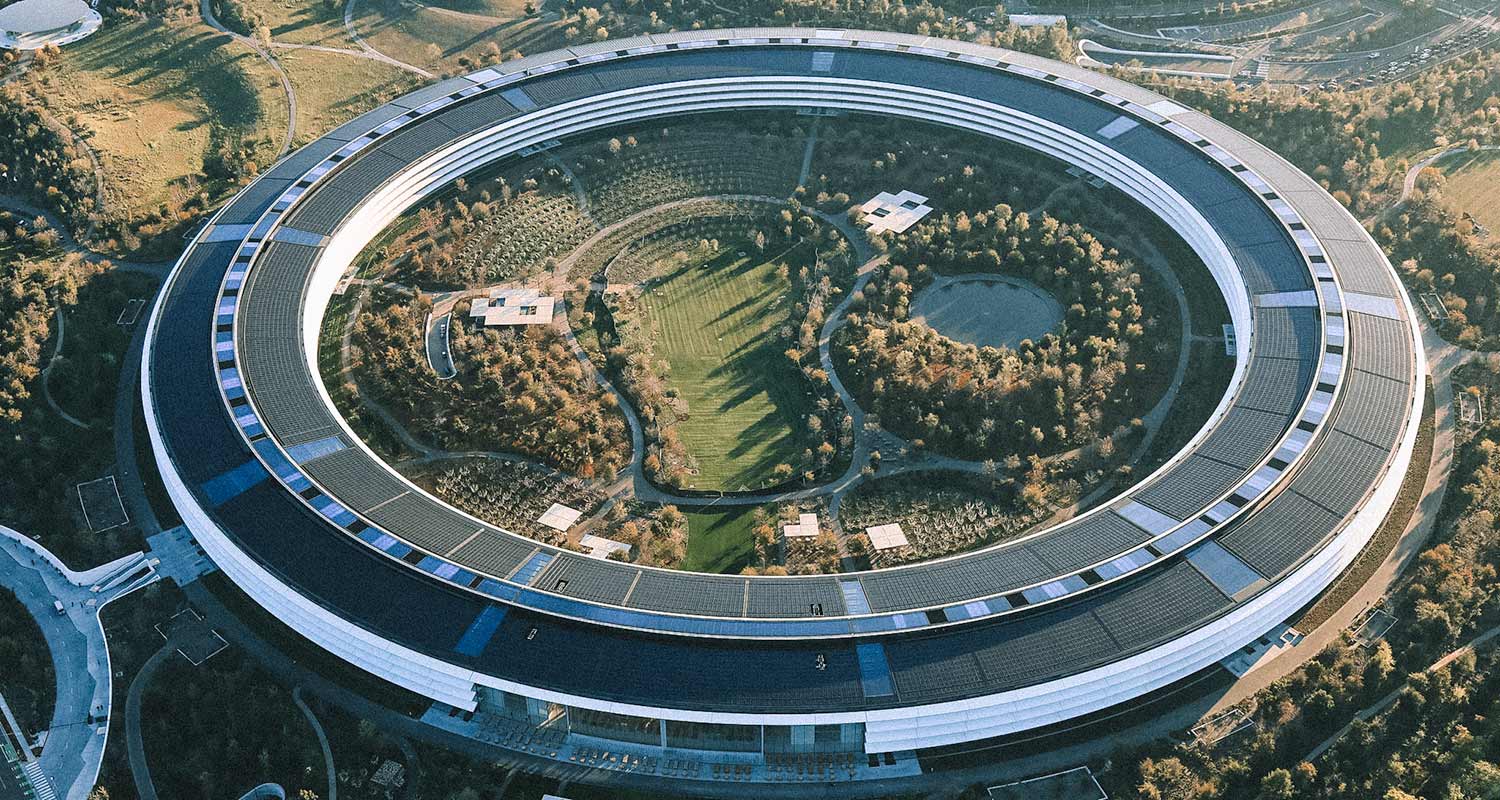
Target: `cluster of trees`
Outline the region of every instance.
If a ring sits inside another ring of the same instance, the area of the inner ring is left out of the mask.
[[[199,6],[197,0],[101,0],[98,7],[101,13],[127,18],[159,18],[169,21],[182,21],[199,18]]]
[[[242,0],[212,0],[213,15],[227,28],[243,35],[260,37],[263,43],[269,43],[271,33],[265,27],[264,17],[259,11]]]
[[[584,478],[611,477],[629,460],[630,448],[626,423],[612,396],[599,387],[574,357],[562,335],[549,325],[467,331],[462,303],[455,311],[449,347],[459,374],[452,380],[439,380],[426,363],[424,332],[430,303],[402,298],[387,302],[356,320],[354,371],[360,389],[372,391],[416,435],[450,449],[507,451],[527,455]]]
[[[84,226],[95,211],[96,181],[89,159],[67,132],[49,121],[40,103],[15,85],[0,87],[0,191],[22,196],[50,210],[73,226]]]
[[[559,503],[577,509],[586,515],[591,514],[605,498],[596,483],[544,468],[534,463],[482,458],[457,462],[443,462],[443,467],[408,469],[406,474],[444,500],[467,512],[509,531],[558,546],[567,546],[567,535],[537,521],[552,504]]]
[[[0,678],[0,690],[22,729],[22,735],[29,736],[50,726],[56,686],[56,678],[47,643],[28,609],[8,590],[0,587],[0,662],[8,665]]]
[[[427,288],[445,289],[480,286],[517,278],[585,238],[595,228],[579,213],[568,190],[569,180],[558,169],[531,164],[503,173],[482,173],[458,179],[447,190],[417,209],[415,216],[407,215],[361,254],[361,264],[375,263],[382,275]]]
[[[120,355],[130,335],[113,324],[127,297],[139,296],[119,274],[107,271],[107,263],[89,263],[57,249],[58,235],[43,219],[26,220],[0,211],[0,379],[0,465],[0,518],[6,524],[40,538],[47,546],[66,560],[90,563],[120,555],[119,545],[134,538],[134,529],[117,529],[101,534],[78,535],[83,524],[73,483],[99,476],[113,459],[108,430]],[[53,398],[95,426],[87,431],[64,422],[44,403],[42,371],[55,351],[55,315],[60,308],[70,314],[67,356],[52,373]]]
[[[1442,197],[1442,173],[1430,167],[1419,176],[1418,190],[1394,215],[1375,224],[1374,234],[1410,287],[1422,292],[1437,292],[1448,310],[1447,320],[1435,321],[1445,338],[1471,349],[1495,349],[1500,342],[1500,305],[1495,294],[1500,275],[1500,252],[1476,232],[1475,223],[1453,212]]]
[[[647,508],[633,504],[628,510],[626,504],[618,504],[612,508],[603,536],[631,545],[629,559],[634,563],[669,568],[679,568],[686,556],[689,529],[686,516],[673,504]],[[617,551],[609,556],[616,561],[624,557]]]
[[[988,208],[1001,202],[1024,208],[1039,205],[1061,182],[1062,166],[1033,151],[968,132],[893,118],[857,116],[824,121],[818,132],[819,144],[814,172],[798,192],[798,198],[831,213],[842,212],[895,185],[926,195],[934,208]]]
[[[1140,273],[1082,227],[1044,216],[1038,221],[1003,204],[986,211],[929,218],[896,239],[890,247],[891,259],[856,299],[847,323],[836,338],[835,357],[847,384],[882,426],[911,440],[913,444],[971,460],[1057,451],[1093,441],[1139,409],[1148,399],[1140,389],[1150,355],[1158,349],[1156,316],[1142,305]],[[972,346],[954,341],[909,318],[912,297],[932,281],[934,273],[991,272],[1027,278],[1054,294],[1066,310],[1062,328],[1035,341],[1025,340],[1015,349]]]
[[[926,0],[844,0],[755,0],[730,8],[714,0],[569,0],[567,7],[577,18],[568,30],[570,39],[599,41],[609,36],[611,30],[640,28],[650,32],[743,26],[771,25],[780,26],[809,25],[887,30],[979,42],[1070,61],[1076,54],[1075,43],[1064,23],[1046,28],[1021,28],[1010,24],[1003,6],[994,6],[995,15],[974,22],[965,16],[971,7],[959,5],[946,6]]]
[[[173,658],[162,666],[142,698],[141,736],[147,753],[172,755],[152,762],[152,779],[163,797],[236,797],[249,787],[268,781],[281,783],[291,797],[326,786],[321,751],[311,729],[294,704],[289,690],[262,673],[242,651],[230,650],[195,668],[183,659]]]
[[[264,44],[269,44],[272,39],[272,33],[260,11],[245,0],[212,0],[212,9],[215,18],[227,28],[242,35],[254,37]],[[323,12],[331,16],[340,12],[343,6],[341,0],[311,0],[322,8]]]
[[[653,16],[642,23],[632,21],[618,13],[610,3],[596,5],[582,5],[572,9],[565,9],[562,21],[565,25],[564,34],[568,41],[572,43],[606,41],[611,35],[611,31],[628,34],[641,32],[639,28],[643,23],[648,30],[660,30],[660,21]]]
[[[22,422],[23,412],[33,399],[43,362],[43,347],[51,335],[52,304],[51,293],[61,291],[69,302],[76,299],[75,286],[70,279],[72,271],[61,267],[51,259],[35,259],[28,245],[36,241],[25,235],[28,229],[13,217],[9,219],[16,227],[0,231],[0,287],[0,318],[6,321],[0,329],[0,423],[13,426]],[[5,246],[4,239],[9,239],[10,246]]]

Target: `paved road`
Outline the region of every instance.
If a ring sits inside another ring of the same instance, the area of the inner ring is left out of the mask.
[[[111,692],[111,676],[108,650],[98,613],[103,606],[149,581],[95,591],[95,587],[118,571],[140,563],[143,557],[138,553],[84,572],[73,571],[33,540],[9,528],[0,525],[0,582],[16,594],[38,623],[48,644],[57,678],[55,707],[47,741],[40,758],[41,767],[62,799],[83,800],[95,784],[107,738]],[[54,602],[61,601],[65,608],[60,615],[54,608]]]
[[[116,391],[113,427],[115,454],[114,474],[123,501],[131,518],[144,539],[161,533],[162,527],[146,493],[137,462],[134,424],[137,400],[140,396],[144,342],[148,327],[147,321],[151,315],[157,295],[153,294],[143,309],[133,332],[132,339],[123,359]],[[155,467],[149,462],[147,469]]]
[[[449,380],[456,376],[457,371],[449,350],[449,337],[452,312],[450,311],[435,320],[435,325],[430,318],[426,328],[426,352],[429,366],[440,379]]]

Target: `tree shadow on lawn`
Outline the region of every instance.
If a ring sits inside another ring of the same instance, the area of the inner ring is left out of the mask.
[[[273,40],[286,34],[326,24],[340,26],[309,44],[324,45],[331,40],[350,48],[355,46],[342,28],[342,7],[335,9],[322,2],[311,2],[303,4],[299,3],[292,9],[293,19],[270,29]]]
[[[172,101],[190,109],[194,100],[207,107],[207,114],[199,113],[194,120],[199,125],[215,125],[251,134],[265,116],[260,97],[245,70],[229,68],[240,56],[255,57],[247,48],[243,53],[220,49],[237,46],[228,36],[207,29],[177,37],[166,47],[142,46],[137,37],[143,32],[155,35],[175,34],[173,28],[162,23],[136,26],[119,26],[115,37],[105,36],[98,44],[75,52],[77,70],[106,74],[112,78],[128,78],[124,85],[148,90],[141,95],[147,101]],[[168,80],[167,86],[151,86],[157,80]]]
[[[777,463],[791,463],[800,452],[799,424],[812,409],[801,376],[790,368],[790,361],[784,369],[776,363],[785,360],[774,341],[761,340],[756,347],[712,370],[709,375],[720,380],[727,378],[727,386],[734,391],[721,402],[716,410],[722,420],[764,392],[771,410],[736,433],[726,454],[730,459],[744,458],[757,449],[764,449],[766,453],[734,474],[733,480],[744,481],[751,478],[763,482]]]

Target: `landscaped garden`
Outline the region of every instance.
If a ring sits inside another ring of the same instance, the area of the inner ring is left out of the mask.
[[[603,501],[604,495],[595,485],[572,476],[523,462],[488,459],[465,459],[409,466],[404,471],[407,476],[445,501],[479,518],[512,532],[560,545],[565,539],[556,530],[539,524],[537,520],[554,502],[591,514]]]
[[[399,461],[417,455],[392,422],[429,447],[514,453],[530,462],[409,463],[405,471],[448,502],[515,532],[573,548],[582,529],[630,545],[623,558],[643,564],[717,572],[836,572],[846,559],[882,566],[960,552],[1022,534],[1059,513],[1074,514],[1133,481],[1133,458],[1152,459],[1194,432],[1213,402],[1171,415],[1148,451],[1143,416],[1175,375],[1182,332],[1174,292],[1136,258],[1173,266],[1191,303],[1217,294],[1191,252],[1164,227],[1132,226],[1129,202],[1111,190],[1097,190],[1026,152],[943,129],[930,141],[908,126],[861,118],[821,120],[809,189],[793,188],[809,121],[787,115],[748,121],[714,116],[671,126],[613,131],[473,173],[394,223],[356,259],[358,277],[406,283],[406,290],[356,288],[330,306],[321,355],[330,392],[376,449]],[[854,283],[855,248],[833,223],[868,193],[908,187],[927,193],[940,210],[903,234],[882,234],[860,248],[886,252],[835,334],[832,360],[881,439],[839,512],[818,497],[803,503],[706,509],[695,506],[720,494],[818,487],[847,469],[858,432],[820,363],[819,336],[826,317]],[[430,292],[499,283],[558,293],[581,357],[553,326],[483,329],[468,321],[466,300],[454,305],[449,347],[460,375],[439,381],[426,364],[423,339]],[[592,511],[640,474],[678,505],[618,501],[567,537],[534,523],[545,505],[555,501]],[[860,530],[892,521],[904,524],[912,546],[875,555]],[[1227,378],[1221,341],[1197,344],[1188,361],[1216,387]],[[617,396],[598,386],[579,356],[606,375],[640,422],[645,448],[632,453]],[[780,527],[808,510],[821,515],[824,534],[806,541],[781,543]],[[1223,303],[1192,309],[1196,334],[1218,337]],[[339,337],[351,329],[355,370],[340,378]],[[958,472],[924,472],[943,468],[939,454],[971,461]],[[526,485],[539,500],[530,504],[504,484]],[[629,482],[604,485],[630,467]]]
[[[1175,307],[1166,304],[1161,291],[1141,291],[1152,278],[1098,241],[1080,225],[1062,223],[1046,215],[1035,221],[1003,204],[992,209],[923,221],[891,245],[891,258],[857,299],[848,324],[838,333],[834,364],[866,410],[878,416],[883,427],[933,451],[974,460],[1054,453],[1080,447],[1150,409],[1160,395],[1149,390],[1174,371],[1180,330]],[[981,348],[957,342],[910,318],[912,297],[943,274],[1004,273],[1025,277],[1055,295],[1067,310],[1060,332],[1022,341],[1017,348]]]
[[[429,301],[397,295],[377,296],[370,313],[356,319],[350,380],[373,400],[385,406],[410,433],[445,449],[495,451],[519,454],[584,477],[610,477],[627,463],[630,456],[625,421],[613,398],[585,372],[556,329],[548,324],[505,329],[467,329],[467,322],[456,318],[448,345],[459,374],[451,380],[440,380],[428,366],[424,346]]]
[[[851,269],[848,246],[836,232],[789,208],[776,215],[764,215],[754,237],[736,242],[702,238],[692,252],[679,252],[643,270],[654,277],[639,286],[612,286],[579,322],[599,341],[597,347],[646,422],[649,445],[644,464],[647,475],[663,485],[700,490],[742,491],[795,481],[811,483],[827,475],[845,446],[847,420],[818,363],[816,335],[835,287],[848,284]]]

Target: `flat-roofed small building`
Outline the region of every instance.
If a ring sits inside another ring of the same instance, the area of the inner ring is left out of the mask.
[[[502,288],[491,290],[487,298],[478,298],[472,301],[469,317],[480,320],[484,326],[504,326],[550,324],[555,309],[555,298],[541,295],[538,290],[526,288]]]
[[[908,547],[909,543],[899,523],[889,523],[866,528],[866,534],[870,540],[872,547],[877,551],[882,551]]]
[[[582,514],[580,510],[569,507],[559,503],[554,503],[537,519],[538,523],[564,533],[575,524]]]
[[[801,513],[797,523],[786,524],[782,530],[784,539],[813,539],[819,534],[819,527],[817,515],[813,513]]]
[[[896,233],[902,233],[918,222],[933,210],[932,206],[926,205],[928,198],[907,190],[903,190],[897,194],[882,192],[861,206],[865,221],[869,224],[870,231],[875,233],[888,231]]]

